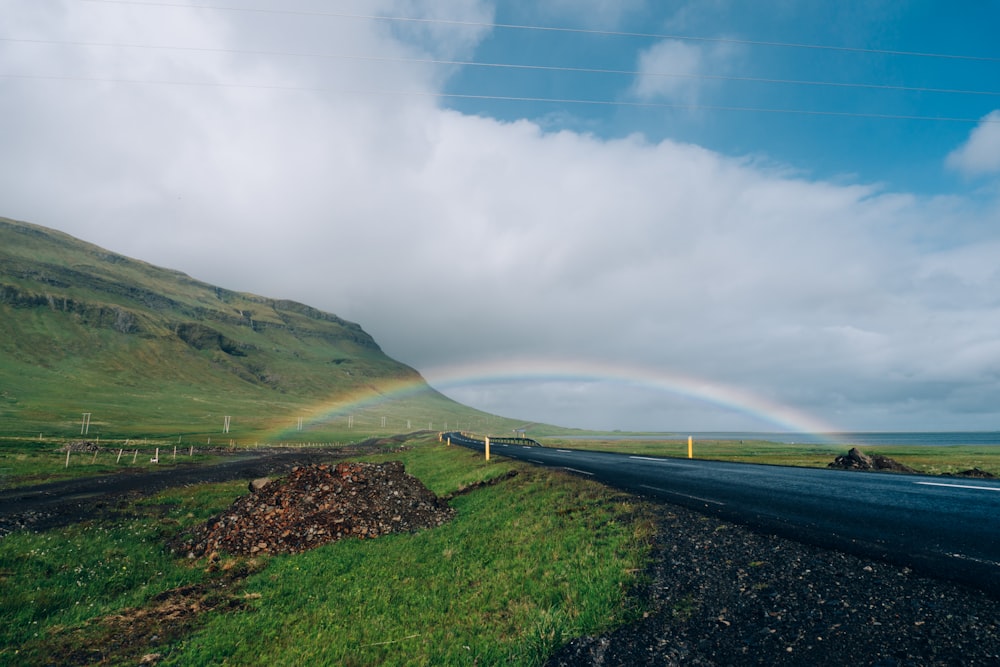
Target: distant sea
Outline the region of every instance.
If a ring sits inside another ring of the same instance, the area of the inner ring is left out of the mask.
[[[752,440],[792,444],[841,444],[862,446],[866,445],[937,446],[975,445],[982,446],[1000,445],[1000,432],[857,432],[820,434],[773,432],[693,432],[681,434],[670,434],[631,436],[623,433],[606,436],[590,436],[583,439],[678,440],[686,441],[689,435],[696,440]]]

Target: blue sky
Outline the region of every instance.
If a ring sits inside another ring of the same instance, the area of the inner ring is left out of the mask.
[[[467,67],[452,77],[445,91],[457,94],[611,101],[621,105],[551,104],[461,100],[444,102],[455,109],[510,120],[527,116],[553,129],[563,127],[613,137],[639,132],[653,140],[668,138],[698,144],[727,155],[760,157],[802,169],[815,177],[853,179],[928,192],[948,192],[976,187],[943,166],[943,158],[968,135],[970,123],[717,110],[627,106],[638,103],[828,112],[850,114],[980,119],[1000,104],[1000,64],[994,27],[1000,23],[1000,8],[994,3],[968,3],[959,11],[941,2],[778,2],[761,4],[744,2],[636,3],[587,3],[546,10],[533,3],[499,3],[494,18],[496,24],[569,28],[599,32],[558,32],[511,28],[495,28],[476,48],[471,60],[488,63],[635,72],[643,70],[643,58],[663,57],[648,63],[649,71],[664,75],[689,74],[696,78],[661,77],[642,94],[632,75]],[[897,88],[989,92],[993,95],[903,91]],[[751,81],[745,79],[816,82],[841,85],[813,85]],[[626,7],[617,12],[585,8],[604,4]],[[664,35],[660,38],[609,34],[616,33]],[[884,52],[936,54],[922,57]],[[798,48],[790,44],[832,48]]]
[[[232,289],[300,301],[360,323],[386,350],[456,398],[499,414],[572,426],[648,430],[1000,430],[1000,59],[996,2],[777,2],[612,0],[340,0],[258,0],[236,5],[207,0],[0,0],[0,215],[52,227],[101,246]],[[609,104],[511,102],[497,97],[600,100]],[[750,78],[844,84],[763,83]],[[963,122],[875,116],[949,117]],[[532,69],[457,64],[521,64]],[[776,113],[780,109],[849,115]],[[500,24],[568,29],[513,29]]]

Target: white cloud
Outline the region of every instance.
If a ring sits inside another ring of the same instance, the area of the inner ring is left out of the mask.
[[[631,92],[640,100],[664,100],[682,104],[693,105],[699,102],[702,91],[713,85],[712,77],[726,75],[737,52],[732,46],[721,43],[709,46],[673,39],[664,39],[640,53],[638,61],[638,73]]]
[[[580,25],[595,29],[611,30],[617,28],[625,17],[647,5],[647,0],[546,0],[542,2],[531,0],[524,9],[530,14],[534,14],[548,20],[566,22],[575,25]]]
[[[6,215],[58,228],[97,244],[234,289],[296,299],[360,322],[394,356],[419,368],[525,357],[590,360],[698,377],[806,410],[846,428],[976,428],[990,425],[994,409],[969,395],[992,395],[989,374],[1000,368],[1000,350],[990,342],[1000,326],[995,258],[996,212],[863,186],[812,181],[688,144],[632,136],[612,141],[570,131],[548,132],[528,121],[508,123],[441,109],[429,96],[357,94],[358,88],[434,92],[443,82],[435,69],[329,59],[245,55],[243,50],[320,51],[395,54],[422,53],[432,36],[387,29],[381,24],[238,15],[160,7],[163,18],[151,21],[148,7],[106,6],[107,16],[73,2],[22,28],[66,39],[99,35],[102,40],[213,46],[218,52],[89,50],[4,44],[2,55],[42,73],[104,78],[199,77],[199,81],[262,83],[263,87],[218,87],[0,79],[0,198]],[[527,418],[610,428],[739,428],[748,422],[692,402],[587,385],[555,399],[552,386],[534,387],[530,403],[501,391],[487,391],[488,408]],[[692,74],[727,56],[668,42],[649,52],[644,71],[660,71],[669,62]],[[954,236],[948,248],[927,248],[928,229],[984,229]],[[700,94],[695,89],[657,87],[650,78],[645,95],[675,98]],[[442,50],[462,53],[478,37],[459,30]],[[469,3],[469,17],[489,9],[483,3]],[[894,413],[912,423],[889,422]]]
[[[974,175],[1000,172],[1000,109],[983,117],[964,144],[948,155],[946,163],[949,167],[970,175]]]

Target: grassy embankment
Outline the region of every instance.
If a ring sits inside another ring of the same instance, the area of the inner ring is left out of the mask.
[[[15,532],[0,540],[0,664],[44,664],[83,655],[93,663],[109,651],[108,664],[134,664],[143,653],[162,653],[162,664],[375,664],[398,665],[539,664],[550,651],[573,636],[605,630],[636,613],[625,595],[644,559],[650,524],[640,505],[587,481],[498,460],[488,464],[466,450],[425,442],[389,458],[403,460],[408,470],[440,495],[518,468],[519,476],[454,498],[457,517],[440,528],[364,541],[346,540],[305,553],[252,560],[224,558],[222,567],[208,572],[204,561],[194,563],[168,555],[163,545],[169,537],[219,511],[246,490],[244,484],[215,484],[163,493],[128,506],[120,516],[38,534]],[[211,611],[124,629],[113,617],[141,618],[134,608],[152,611],[168,592],[207,582],[216,597],[201,604]],[[233,571],[247,574],[223,589]]]

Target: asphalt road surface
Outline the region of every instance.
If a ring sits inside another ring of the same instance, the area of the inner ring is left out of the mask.
[[[652,457],[498,443],[491,443],[491,456],[502,456],[573,472],[605,484],[647,497],[699,510],[773,534],[858,555],[879,558],[933,575],[1000,592],[1000,481],[952,477],[848,471]],[[482,451],[484,444],[451,432],[451,443]]]

